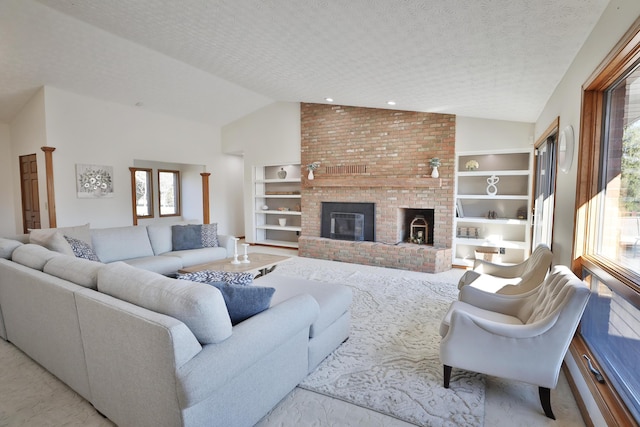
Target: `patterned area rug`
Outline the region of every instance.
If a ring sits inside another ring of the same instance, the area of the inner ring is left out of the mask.
[[[300,387],[377,411],[420,426],[483,426],[485,389],[483,376],[454,369],[449,390],[442,386],[442,366],[439,359],[439,324],[449,305],[457,296],[457,280],[463,272],[459,270],[438,274],[420,273],[305,258],[295,258],[278,266],[275,274],[307,278],[312,280],[345,284],[353,288],[352,323],[350,338],[325,360],[301,383]]]

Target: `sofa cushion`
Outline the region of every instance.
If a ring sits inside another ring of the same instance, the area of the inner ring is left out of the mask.
[[[18,247],[24,244],[16,240],[8,239],[4,238],[0,238],[0,258],[11,259],[12,254],[14,250]]]
[[[94,251],[101,261],[105,263],[154,255],[146,228],[145,226],[129,226],[122,227],[99,229],[93,229],[91,233]]]
[[[172,230],[171,225],[167,224],[165,225],[147,225],[147,231],[152,248],[155,255],[159,255],[173,250],[172,241]]]
[[[215,247],[213,248],[205,248],[168,252],[161,255],[163,257],[175,257],[181,260],[183,267],[188,267],[213,261],[227,258],[227,249],[222,247]]]
[[[59,256],[51,258],[44,266],[43,272],[48,274],[74,283],[81,286],[93,289],[97,289],[97,277],[99,269],[105,266],[101,263],[86,259],[69,256]]]
[[[88,223],[83,225],[74,226],[43,229],[31,229],[29,235],[30,243],[39,244],[53,250],[57,250],[47,245],[48,240],[55,234],[58,232],[59,236],[50,244],[62,244],[63,249],[67,251],[65,254],[70,255],[72,254],[68,248],[64,248],[65,242],[59,239],[64,235],[84,241],[89,244],[92,245],[90,224]]]
[[[316,300],[320,307],[319,317],[311,325],[309,337],[313,338],[319,335],[345,313],[349,311],[352,300],[352,292],[350,288],[344,285],[333,283],[319,282],[311,280],[307,280],[295,277],[284,276],[277,273],[271,273],[261,277],[253,282],[253,286],[268,286],[277,289],[270,305],[274,306],[294,296],[302,294],[309,294]]]
[[[218,247],[219,243],[217,233],[217,222],[212,224],[203,224],[201,229],[202,247]]]
[[[253,274],[246,272],[229,272],[210,270],[203,270],[198,272],[186,273],[177,273],[177,279],[193,281],[202,283],[219,282],[223,282],[235,285],[247,285],[253,283]]]
[[[130,266],[122,262],[115,262],[100,269],[98,273],[98,291],[153,311],[173,317],[181,321],[188,326],[200,343],[207,344],[218,343],[230,337],[232,332],[231,321],[222,294],[216,288],[199,283],[173,279],[151,272]]]
[[[215,282],[208,282],[208,284],[219,289],[223,297],[233,326],[269,308],[272,297],[275,291],[275,288],[265,287],[251,286],[233,285],[226,282]]]
[[[172,247],[174,251],[177,251],[202,248],[202,225],[191,224],[187,225],[172,225]]]
[[[63,256],[63,255],[57,252],[51,251],[39,245],[33,244],[26,244],[16,248],[12,254],[12,261],[23,265],[30,268],[42,271],[47,262],[54,257]]]
[[[29,235],[29,243],[36,244],[42,246],[50,250],[67,255],[75,255],[70,245],[61,232],[55,229],[49,229],[37,230],[33,229]]]
[[[142,269],[164,275],[174,275],[177,271],[183,267],[182,261],[179,258],[162,256],[148,256],[150,257],[145,257],[122,260],[127,264]]]
[[[100,260],[95,253],[89,244],[81,240],[73,238],[68,236],[64,236],[68,244],[71,248],[75,257],[86,259],[92,261],[100,262]]]

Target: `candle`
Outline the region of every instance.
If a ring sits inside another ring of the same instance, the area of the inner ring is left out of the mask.
[[[231,264],[238,264],[241,262],[239,261],[238,260],[238,252],[237,243],[239,239],[238,238],[234,238],[234,257],[232,261],[231,260]]]

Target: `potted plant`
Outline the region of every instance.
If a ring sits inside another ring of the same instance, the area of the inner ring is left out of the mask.
[[[441,164],[441,162],[439,158],[435,157],[430,160],[430,165],[432,168],[432,172],[431,177],[434,178],[438,178],[439,176],[438,168]]]
[[[307,164],[308,174],[308,179],[313,181],[314,177],[313,171],[319,168],[320,164],[320,162],[314,162],[308,165]]]

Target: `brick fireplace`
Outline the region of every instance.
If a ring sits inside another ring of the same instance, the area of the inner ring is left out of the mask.
[[[299,254],[303,256],[426,272],[440,272],[450,268],[454,204],[453,183],[455,144],[455,116],[441,114],[302,103],[301,108],[301,158],[304,165],[320,161],[320,168],[314,171],[315,179],[308,181],[306,169],[303,165],[302,201],[302,233],[299,239]],[[375,205],[375,242],[337,240],[321,237],[322,202],[371,203]],[[418,212],[426,212],[431,224],[432,235],[427,243],[420,245],[406,241],[408,223]],[[429,160],[435,157],[440,158],[439,178],[432,178]]]

